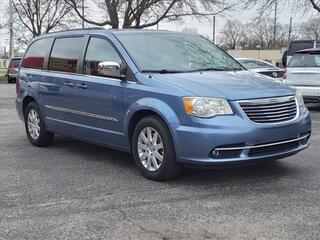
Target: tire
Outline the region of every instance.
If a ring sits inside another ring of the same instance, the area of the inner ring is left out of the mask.
[[[153,115],[141,119],[135,127],[132,138],[132,151],[134,159],[143,176],[150,180],[161,181],[171,179],[179,175],[181,171],[182,167],[176,160],[173,141],[169,130],[165,122],[160,117]],[[150,138],[154,141],[149,141]],[[151,138],[147,137],[151,135]],[[162,155],[162,162],[161,160]]]
[[[30,102],[27,106],[25,110],[24,116],[25,122],[25,127],[28,138],[32,145],[41,147],[49,145],[53,140],[54,134],[47,131],[38,105],[34,102]]]
[[[8,76],[8,83],[15,83],[16,79],[14,78],[12,78]]]

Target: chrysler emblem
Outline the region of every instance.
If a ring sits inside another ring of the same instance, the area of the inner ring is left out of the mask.
[[[279,76],[278,75],[277,72],[272,72],[272,76],[275,78]]]

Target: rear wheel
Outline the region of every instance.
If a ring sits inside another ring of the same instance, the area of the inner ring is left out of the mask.
[[[45,146],[49,145],[52,141],[54,136],[54,134],[47,131],[45,127],[44,122],[42,117],[38,106],[35,102],[32,102],[27,105],[25,112],[25,126],[27,135],[31,143],[32,144],[36,146]]]
[[[16,79],[8,76],[8,83],[15,83],[16,81]]]
[[[134,130],[132,142],[132,150],[135,161],[141,172],[146,178],[159,181],[174,178],[180,173],[181,169],[181,165],[176,160],[174,147],[172,139],[170,132],[168,128],[161,118],[157,116],[149,116],[139,121]]]

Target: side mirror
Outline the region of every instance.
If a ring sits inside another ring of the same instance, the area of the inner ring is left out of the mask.
[[[121,74],[121,67],[119,63],[110,61],[105,61],[107,62],[100,62],[98,65],[98,74],[102,76],[111,77],[119,78],[121,79],[125,77],[125,76]]]

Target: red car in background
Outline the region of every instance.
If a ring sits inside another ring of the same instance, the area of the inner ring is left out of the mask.
[[[8,70],[7,74],[8,78],[8,83],[14,83],[16,80],[17,74],[18,76],[19,67],[21,60],[21,58],[15,58],[11,59],[8,66]]]

